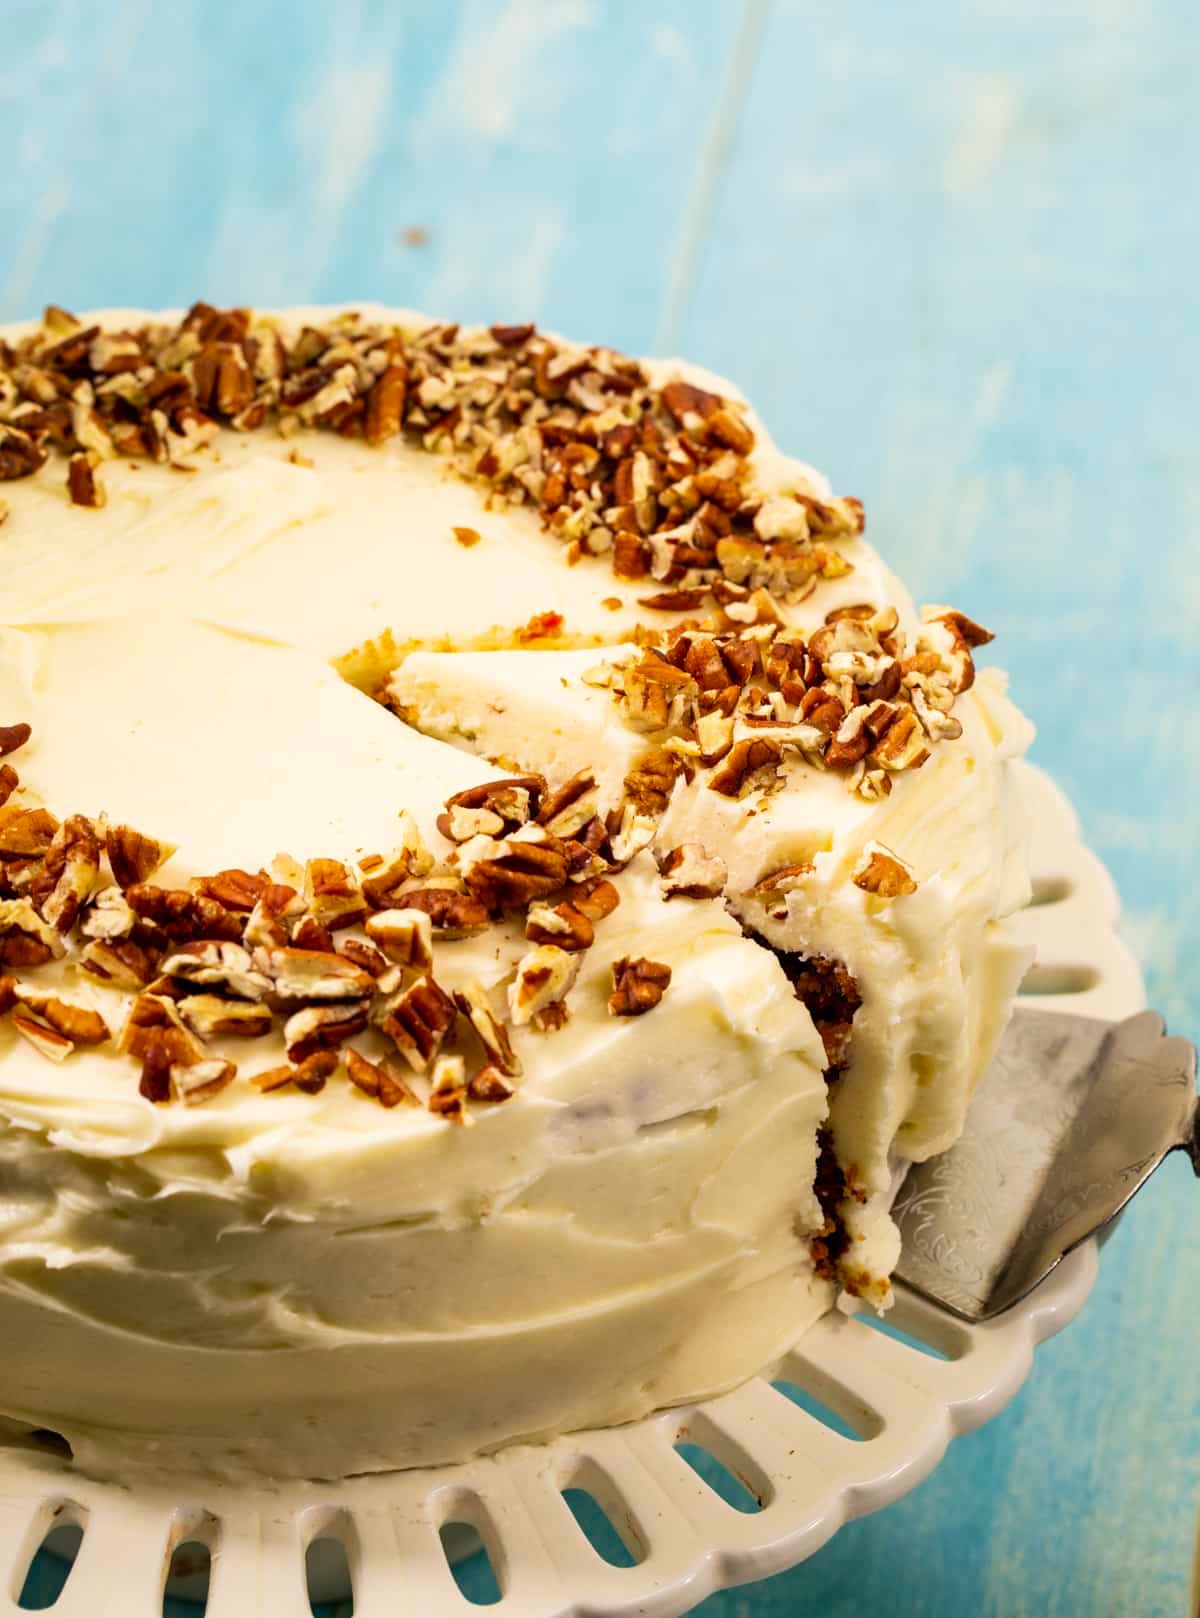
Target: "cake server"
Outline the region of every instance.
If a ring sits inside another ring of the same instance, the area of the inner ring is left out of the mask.
[[[1018,1008],[972,1101],[963,1135],[947,1153],[910,1168],[893,1206],[903,1243],[896,1278],[951,1313],[971,1323],[988,1320],[1024,1298],[1073,1248],[1111,1223],[1171,1150],[1187,1150],[1200,1177],[1200,1113],[1196,1102],[1196,1049],[1183,1038],[1167,1037],[1161,1016],[1147,1011],[1115,1023],[1055,1011]]]

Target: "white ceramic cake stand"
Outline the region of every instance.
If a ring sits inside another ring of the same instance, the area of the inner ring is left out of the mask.
[[[469,1524],[484,1541],[502,1595],[494,1611],[516,1618],[675,1618],[717,1588],[775,1573],[811,1555],[846,1521],[888,1505],[928,1476],[953,1437],[993,1418],[1013,1397],[1030,1368],[1034,1346],[1068,1324],[1086,1300],[1097,1270],[1097,1245],[1090,1241],[1064,1262],[1028,1300],[990,1324],[968,1328],[904,1293],[889,1320],[946,1357],[942,1359],[834,1309],[805,1335],[778,1375],[820,1401],[862,1436],[852,1442],[761,1377],[708,1403],[661,1413],[626,1427],[565,1436],[546,1446],[520,1446],[462,1465],[351,1481],[250,1491],[183,1479],[173,1488],[131,1490],[89,1482],[51,1455],[0,1450],[0,1614],[14,1613],[28,1565],[49,1531],[74,1525],[85,1530],[77,1559],[54,1610],[55,1618],[160,1618],[167,1569],[176,1546],[198,1539],[212,1552],[207,1618],[307,1618],[310,1601],[345,1597],[345,1565],[350,1569],[356,1617],[458,1618],[475,1610],[453,1578],[440,1532],[446,1523]],[[1037,948],[1036,1003],[1112,1018],[1129,1015],[1143,1003],[1138,969],[1115,935],[1117,899],[1103,867],[1080,845],[1076,818],[1063,796],[1040,772],[1024,767],[1035,834],[1036,900],[1020,923]],[[567,1488],[589,1491],[624,1540],[637,1565],[616,1568],[594,1551],[562,1496]],[[684,1441],[701,1446],[741,1480],[762,1505],[755,1513],[738,1511],[712,1490],[675,1450]],[[306,1555],[313,1540],[340,1540],[346,1565]]]

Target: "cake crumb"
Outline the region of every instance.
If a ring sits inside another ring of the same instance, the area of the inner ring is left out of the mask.
[[[478,531],[472,528],[463,526],[453,526],[452,531],[458,544],[466,548],[471,548],[479,544],[482,537]]]

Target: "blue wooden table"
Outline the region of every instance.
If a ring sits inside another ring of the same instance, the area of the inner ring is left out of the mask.
[[[1071,793],[1123,893],[1126,933],[1145,965],[1152,997],[1178,1031],[1200,1030],[1200,982],[1192,904],[1200,886],[1200,759],[1194,703],[1200,667],[1200,514],[1197,160],[1200,156],[1200,23],[1194,0],[810,0],[489,0],[363,3],[1,0],[0,27],[0,319],[33,314],[48,297],[72,305],[377,298],[472,318],[526,318],[639,351],[679,350],[739,379],[782,440],[866,500],[871,535],[926,599],[951,600],[994,626],[1019,699],[1041,727],[1035,755]],[[1183,1613],[1200,1488],[1200,1208],[1184,1164],[1170,1164],[1107,1249],[1098,1291],[1082,1320],[1041,1354],[1031,1383],[1001,1420],[955,1447],[934,1478],[898,1507],[848,1528],[807,1565],[761,1586],[709,1600],[705,1618],[1150,1618]]]

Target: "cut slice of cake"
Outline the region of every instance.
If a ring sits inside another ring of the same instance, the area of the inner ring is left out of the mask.
[[[63,1433],[84,1466],[324,1477],[443,1461],[712,1394],[774,1363],[842,1290],[884,1306],[897,1247],[887,1197],[896,1162],[945,1148],[1002,1027],[1025,961],[1002,919],[1027,898],[1020,816],[1008,767],[1029,729],[972,654],[987,632],[948,608],[920,614],[862,537],[862,510],[779,452],[729,384],[674,362],[637,362],[514,326],[475,331],[373,308],[256,314],[197,306],[181,317],[119,312],[0,331],[0,466],[5,571],[0,596],[0,1311],[0,1419]]]

